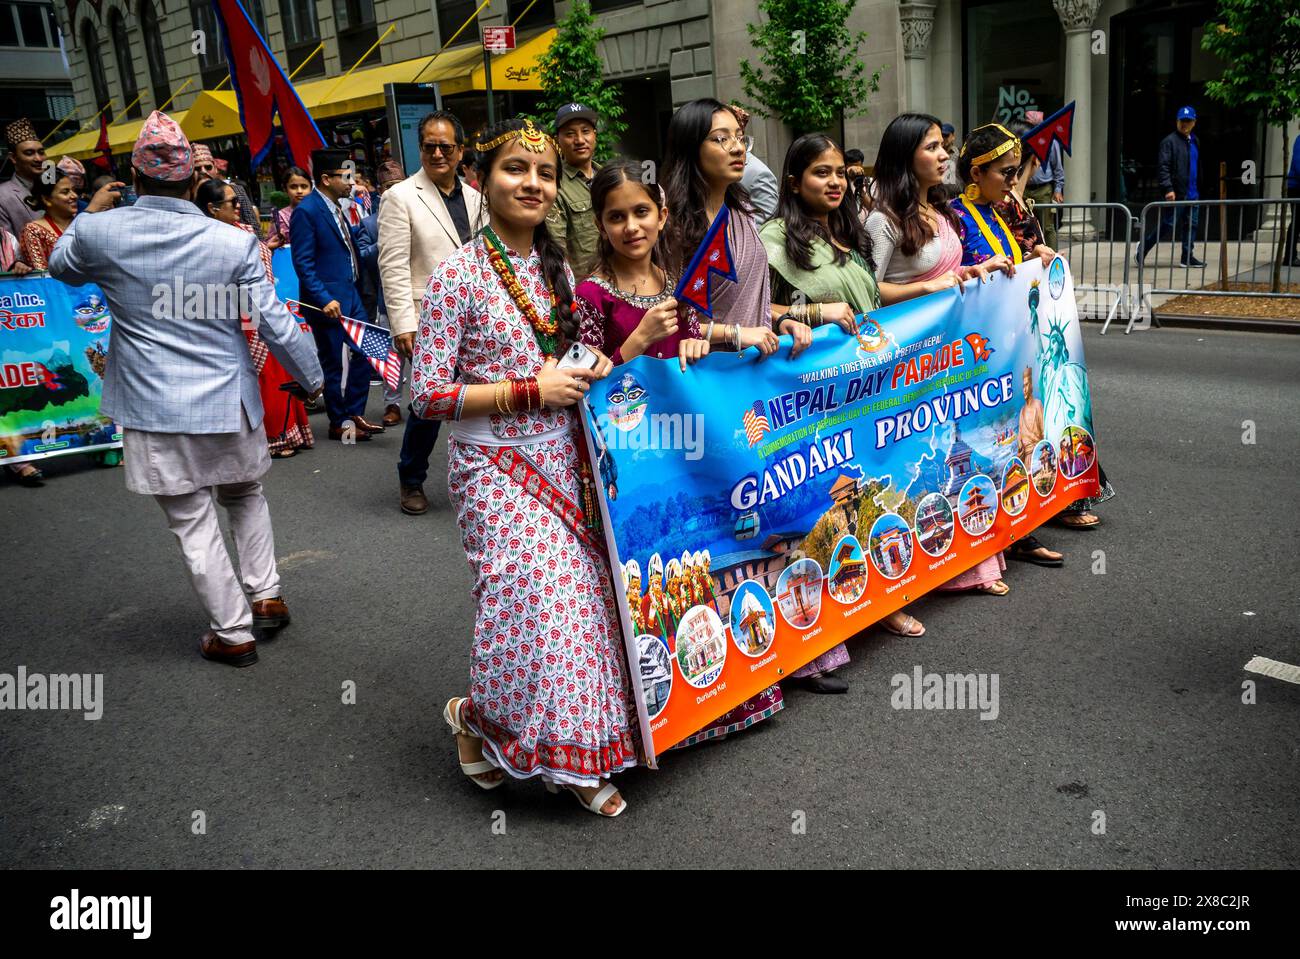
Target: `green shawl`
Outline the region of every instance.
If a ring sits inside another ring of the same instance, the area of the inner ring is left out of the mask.
[[[788,257],[785,247],[785,226],[783,220],[774,218],[767,221],[760,230],[760,236],[768,256],[770,266],[780,274],[794,290],[802,291],[808,302],[832,303],[845,301],[857,314],[877,309],[881,306],[878,288],[874,275],[859,255],[852,253],[843,265],[836,265],[833,247],[821,238],[814,238],[812,252],[813,271],[803,271]]]

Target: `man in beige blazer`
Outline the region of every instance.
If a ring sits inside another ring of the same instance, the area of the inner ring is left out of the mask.
[[[419,124],[421,169],[386,192],[378,214],[378,260],[380,277],[395,347],[409,365],[419,320],[419,306],[430,276],[445,257],[469,241],[480,225],[481,194],[456,176],[465,145],[464,129],[455,115],[445,110],[429,114]],[[401,510],[413,516],[427,512],[428,504],[423,487],[439,427],[438,421],[421,419],[409,410],[398,466]],[[385,419],[395,413],[400,421],[400,409],[390,406]]]

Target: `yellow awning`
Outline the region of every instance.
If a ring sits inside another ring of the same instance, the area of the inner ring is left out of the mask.
[[[244,128],[240,118],[236,94],[231,90],[206,91],[200,93],[186,113],[185,119],[181,124],[183,132],[192,142],[243,134]]]
[[[552,29],[523,42],[514,50],[502,55],[494,56],[492,62],[492,84],[494,91],[536,91],[541,89],[537,58],[548,50],[556,35],[556,31]],[[442,93],[457,93],[469,90],[486,90],[485,73],[479,48],[478,64],[471,74],[469,85],[462,87],[454,81],[442,86]]]
[[[481,44],[475,43],[450,48],[433,59],[423,57],[357,70],[345,79],[333,77],[296,83],[297,93],[316,120],[384,108],[384,86],[389,83],[439,82],[443,96],[486,89]],[[236,95],[232,90],[202,91],[188,110],[171,114],[192,141],[204,141],[243,133]],[[492,58],[493,91],[541,90],[540,78],[535,59],[549,48],[557,33],[553,28],[523,40],[515,50]],[[48,152],[55,157],[70,155],[79,159],[95,155],[98,129],[72,137],[51,147]],[[137,139],[142,119],[109,125],[110,144],[115,154],[129,151]]]
[[[96,145],[99,141],[99,130],[97,125],[93,130],[79,134],[47,146],[46,151],[47,155],[56,160],[66,156],[71,156],[79,160],[97,156]],[[145,118],[140,117],[109,125],[108,130],[110,147],[113,154],[127,153],[132,149],[138,137]],[[171,115],[178,123],[182,123],[188,111],[179,111]]]

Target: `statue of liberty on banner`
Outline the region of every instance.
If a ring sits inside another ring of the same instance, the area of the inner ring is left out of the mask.
[[[1071,361],[1069,340],[1076,341],[1077,351],[1082,355],[1082,344],[1077,322],[1072,330],[1069,319],[1061,323],[1054,310],[1045,328],[1040,322],[1041,286],[1031,285],[1028,296],[1030,333],[1035,337],[1047,435],[1057,441],[1068,425],[1080,426],[1094,437],[1087,370],[1081,363]],[[1052,299],[1059,299],[1065,292],[1065,270],[1063,262],[1059,256],[1049,266],[1047,288]]]

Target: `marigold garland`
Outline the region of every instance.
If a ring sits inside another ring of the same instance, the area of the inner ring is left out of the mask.
[[[482,235],[486,241],[490,263],[517,307],[530,324],[545,360],[551,358],[558,348],[558,302],[553,290],[550,294],[551,310],[545,318],[541,316],[519,280],[510,261],[504,245],[490,226],[484,228]]]

